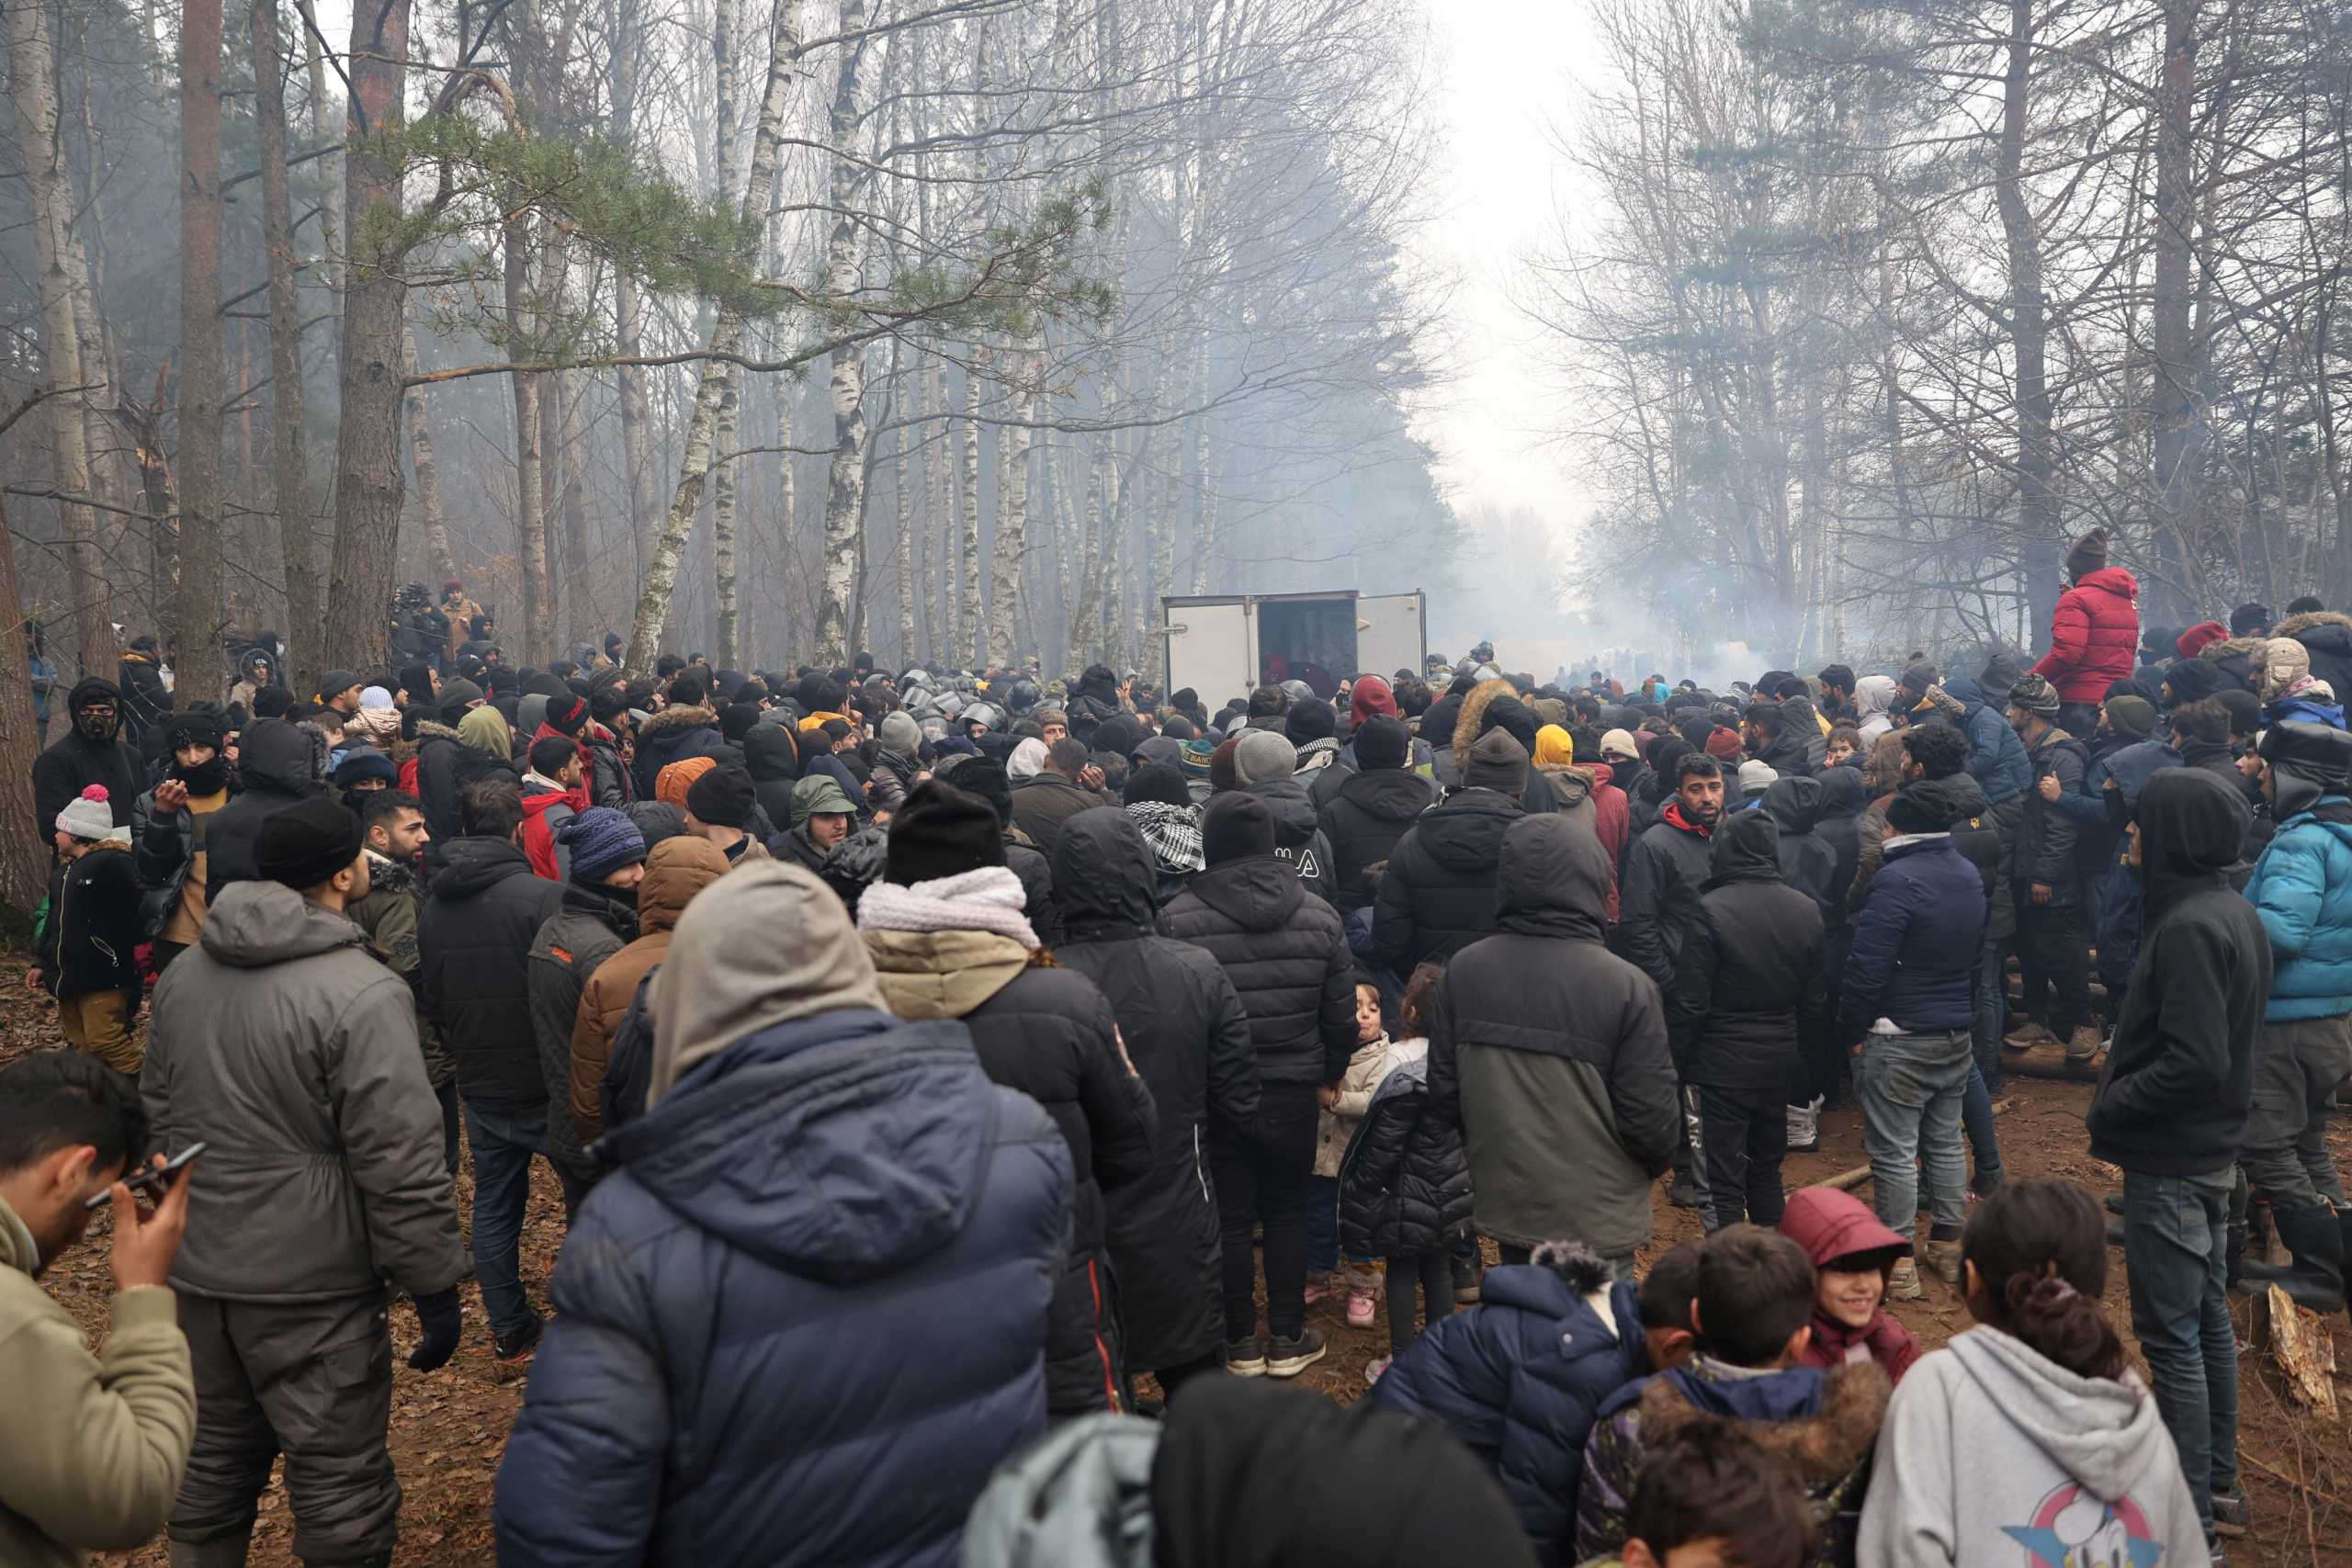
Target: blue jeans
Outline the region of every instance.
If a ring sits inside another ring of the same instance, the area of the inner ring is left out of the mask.
[[[1990,1192],[2002,1178],[2001,1161],[1990,1092],[1979,1064],[1970,1061],[1961,1112],[1968,1146],[1975,1160],[1974,1189],[1981,1195]]]
[[[519,1112],[488,1110],[468,1100],[462,1107],[474,1168],[472,1244],[477,1275],[493,1334],[503,1339],[519,1332],[536,1314],[518,1276],[519,1237],[528,1200],[532,1156],[546,1154],[545,1106]]]
[[[1969,1031],[1955,1029],[1930,1032],[1868,1036],[1856,1065],[1857,1097],[1863,1113],[1866,1149],[1872,1168],[1876,1212],[1883,1224],[1907,1238],[1914,1234],[1919,1203],[1917,1166],[1924,1161],[1929,1190],[1934,1238],[1957,1239],[1964,1221],[1966,1169],[1961,1134],[1962,1103],[1973,1065]]]
[[[2215,1490],[2234,1494],[2239,1483],[2236,1448],[2239,1401],[2236,1344],[2225,1292],[2227,1221],[2233,1178],[2230,1170],[2203,1176],[2163,1177],[2125,1170],[2123,1187],[2125,1252],[2133,1328],[2152,1373],[2159,1412],[2172,1437],[2209,1540],[2212,1530],[2211,1498]]]
[[[1329,1273],[1339,1268],[1339,1221],[1337,1209],[1340,1183],[1336,1178],[1309,1177],[1307,1204],[1307,1270],[1310,1276]]]

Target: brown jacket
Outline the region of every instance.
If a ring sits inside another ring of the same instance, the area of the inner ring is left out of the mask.
[[[583,1147],[602,1134],[600,1088],[616,1034],[641,980],[666,958],[674,925],[694,896],[730,868],[721,850],[697,836],[676,836],[655,843],[647,858],[645,874],[638,888],[639,936],[596,967],[582,991],[571,1041],[568,1102],[572,1123]]]

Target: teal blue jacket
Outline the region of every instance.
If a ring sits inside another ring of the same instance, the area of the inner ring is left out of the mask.
[[[2293,816],[2281,824],[2259,860],[2245,892],[2259,916],[2272,946],[2275,968],[2265,1021],[2281,1022],[2352,1014],[2352,800],[2330,794],[2312,809]]]

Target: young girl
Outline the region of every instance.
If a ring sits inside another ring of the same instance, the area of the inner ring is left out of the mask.
[[[2132,1367],[2100,1302],[2109,1271],[2103,1212],[2092,1194],[2070,1181],[2009,1181],[1975,1207],[1962,1237],[1963,1289],[1977,1326],[1923,1359],[1894,1394],[1878,1438],[1873,1472],[1862,1511],[1857,1561],[1897,1568],[2020,1560],[2116,1568],[2162,1562],[2165,1568],[2202,1568],[2210,1550],[2175,1448],[2150,1389]]]
[[[1911,1333],[1883,1310],[1888,1275],[1898,1258],[1910,1257],[1913,1247],[1851,1194],[1832,1188],[1809,1186],[1791,1195],[1778,1228],[1804,1249],[1817,1274],[1811,1343],[1802,1359],[1804,1364],[1825,1368],[1873,1359],[1897,1383],[1920,1356],[1920,1348]]]
[[[1379,988],[1368,980],[1360,980],[1355,988],[1358,1044],[1336,1092],[1327,1086],[1317,1088],[1320,1111],[1309,1199],[1309,1278],[1306,1297],[1309,1304],[1346,1290],[1348,1323],[1356,1327],[1369,1327],[1374,1324],[1380,1281],[1376,1273],[1351,1263],[1341,1272],[1339,1245],[1339,1179],[1343,1156],[1383,1075],[1391,1043],[1384,1029]]]
[[[1471,1211],[1470,1183],[1459,1132],[1429,1111],[1426,1035],[1439,974],[1435,964],[1417,968],[1400,1009],[1398,1045],[1342,1164],[1340,1177],[1340,1242],[1350,1253],[1370,1253],[1385,1259],[1390,1353],[1366,1367],[1366,1383],[1373,1383],[1415,1338],[1414,1284],[1419,1285],[1426,1322],[1436,1323],[1451,1313],[1453,1301],[1452,1249],[1468,1232]]]

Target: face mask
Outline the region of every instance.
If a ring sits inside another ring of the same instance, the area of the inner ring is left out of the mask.
[[[77,717],[77,728],[84,737],[96,740],[110,739],[114,732],[116,716],[113,713],[85,709]]]
[[[230,775],[230,763],[224,756],[218,755],[190,769],[175,764],[173,775],[185,784],[192,795],[209,795],[218,793],[226,787]]]

